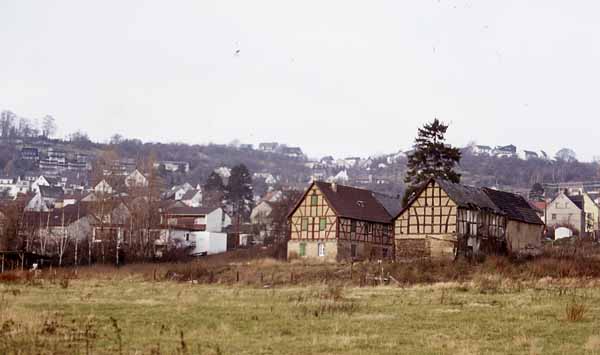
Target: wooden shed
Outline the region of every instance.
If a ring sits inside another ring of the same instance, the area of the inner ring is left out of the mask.
[[[455,257],[459,255],[470,255],[500,253],[534,253],[540,249],[544,224],[524,198],[518,195],[486,188],[477,188],[453,183],[440,179],[429,179],[395,218],[395,237],[396,257],[400,259],[424,257]]]

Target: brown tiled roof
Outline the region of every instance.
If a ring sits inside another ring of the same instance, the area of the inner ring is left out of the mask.
[[[325,197],[338,216],[360,220],[383,223],[391,223],[392,217],[387,211],[385,207],[376,199],[372,191],[336,184],[335,191],[331,183],[319,182],[314,182]]]

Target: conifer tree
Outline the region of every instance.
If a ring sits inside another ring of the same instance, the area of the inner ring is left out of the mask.
[[[418,135],[415,141],[414,151],[408,156],[407,171],[405,179],[407,186],[403,201],[405,205],[420,186],[430,178],[439,178],[459,184],[461,175],[455,171],[455,166],[459,163],[461,156],[460,150],[445,143],[445,136],[448,125],[441,122],[436,118],[433,122],[427,123],[423,127],[418,129]]]
[[[226,190],[226,199],[228,203],[232,208],[233,213],[245,220],[249,218],[253,205],[253,193],[252,178],[247,168],[243,163],[232,168],[231,173]]]
[[[224,192],[225,188],[222,178],[219,174],[214,171],[208,176],[208,177],[204,186],[204,190],[206,191],[215,192],[215,191],[220,192]]]

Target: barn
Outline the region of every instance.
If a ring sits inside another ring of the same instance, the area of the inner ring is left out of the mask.
[[[428,257],[454,257],[458,255],[469,255],[504,253],[513,254],[534,254],[540,249],[544,225],[540,218],[523,197],[515,194],[486,188],[479,188],[452,183],[441,179],[432,179],[424,184],[396,217],[394,221],[396,258],[400,259]]]

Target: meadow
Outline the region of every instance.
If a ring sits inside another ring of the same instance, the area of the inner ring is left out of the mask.
[[[118,269],[108,267],[50,270],[39,273],[5,273],[0,280],[0,354],[508,354],[600,354],[600,284],[595,276],[585,276],[587,267],[572,274],[573,265],[554,266],[549,272],[568,275],[557,277],[534,274],[542,261],[522,267],[500,259],[473,266],[453,265],[448,272],[448,265],[427,263],[421,266],[368,264],[328,266],[281,262],[267,259],[243,263],[225,263],[211,267],[198,263],[170,265],[135,265]]]

